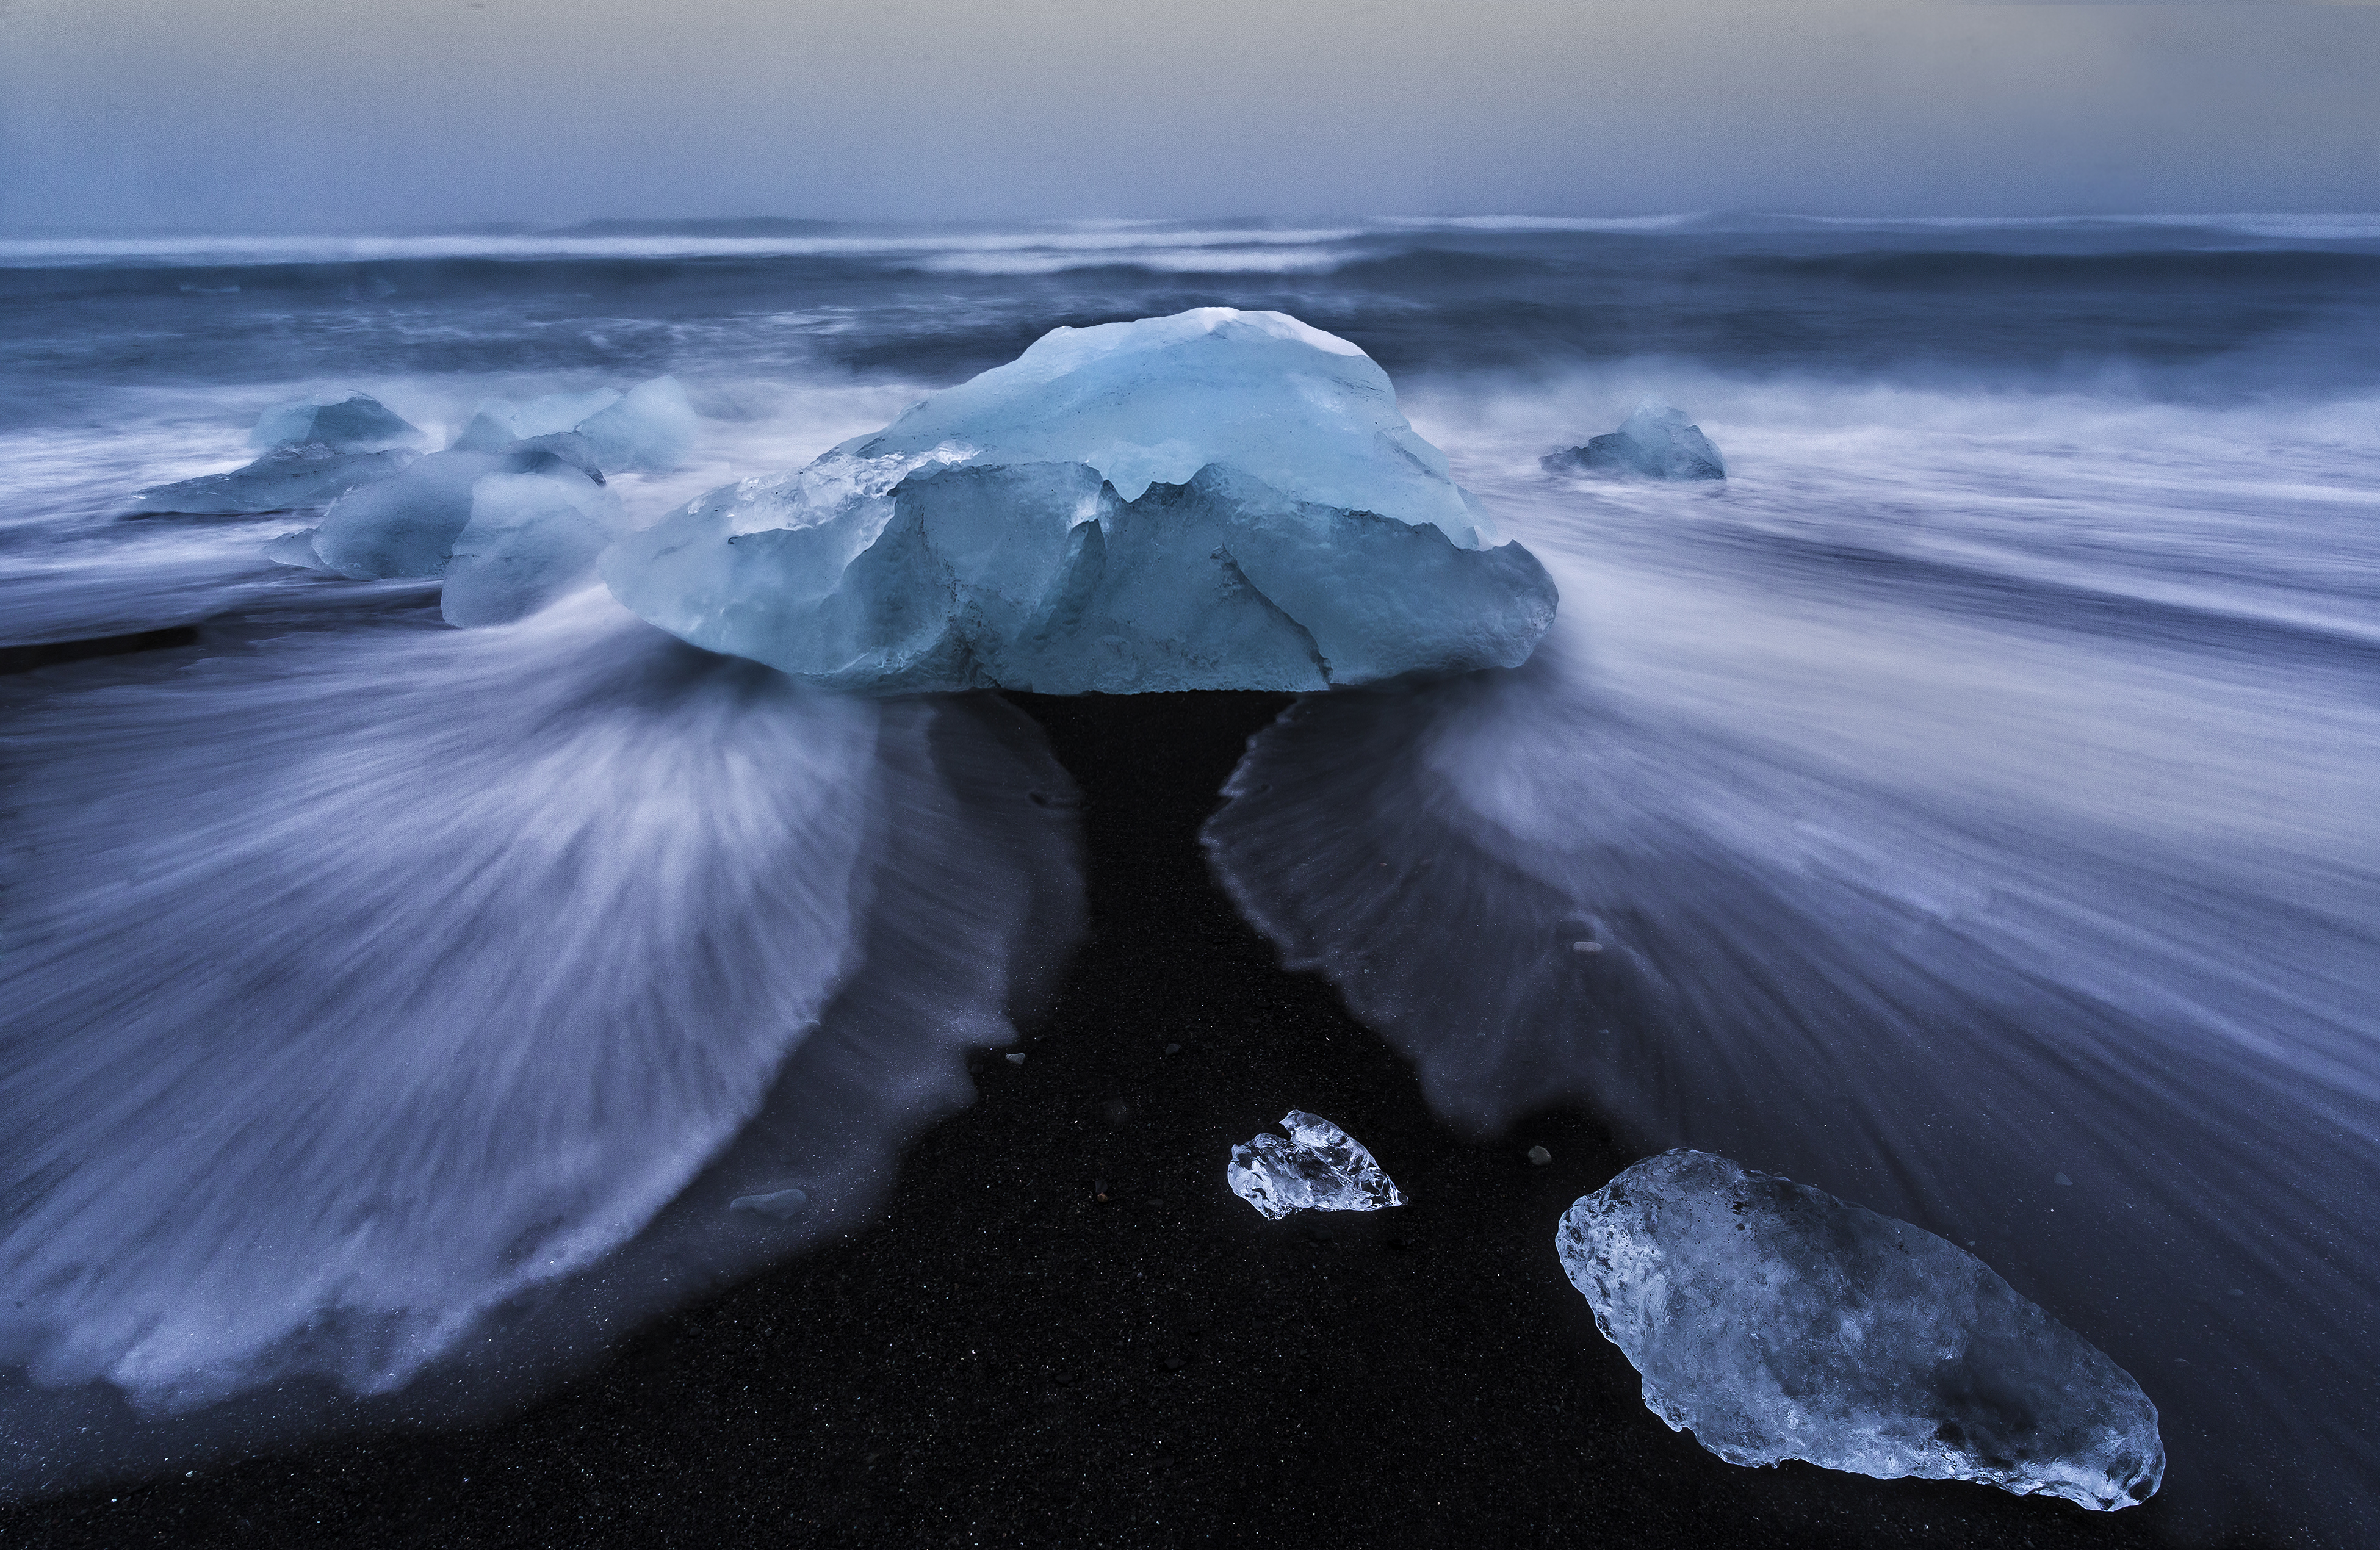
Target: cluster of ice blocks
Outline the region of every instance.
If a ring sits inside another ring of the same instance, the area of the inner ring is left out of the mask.
[[[269,558],[355,578],[443,578],[442,606],[448,622],[463,626],[508,623],[588,581],[599,552],[625,530],[625,515],[604,470],[667,470],[682,464],[691,448],[697,417],[681,385],[666,376],[618,392],[552,394],[525,402],[483,399],[452,448],[422,457],[414,450],[427,437],[368,394],[344,390],[267,409],[250,436],[264,455],[240,469],[143,490],[126,515],[253,515],[328,505],[319,527],[282,535],[266,547]]]
[[[1017,359],[916,405],[883,430],[839,445],[802,470],[721,488],[610,549],[602,577],[632,612],[697,645],[759,660],[829,687],[879,694],[1002,687],[1058,694],[1225,688],[1301,690],[1520,663],[1553,617],[1557,592],[1536,559],[1516,544],[1495,545],[1487,515],[1399,413],[1388,376],[1355,346],[1281,314],[1208,308],[1165,318],[1050,332]]]
[[[1592,1305],[1597,1327],[1640,1372],[1646,1407],[1730,1463],[1758,1467],[1793,1459],[1870,1476],[1966,1479],[2107,1510],[2143,1502],[2159,1487],[2166,1461],[2155,1408],[2131,1375],[1965,1251],[1923,1229],[1709,1153],[1678,1149],[1637,1163],[1570,1208],[1557,1232],[1557,1251],[1569,1278]]]

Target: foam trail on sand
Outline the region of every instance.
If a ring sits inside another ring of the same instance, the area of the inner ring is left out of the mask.
[[[2324,628],[2197,614],[2155,597],[2123,597],[2104,551],[2093,556],[2107,592],[2058,586],[1970,548],[1960,565],[1904,559],[1865,546],[1945,525],[1810,498],[1840,441],[1791,462],[1791,442],[1755,436],[1743,490],[1585,496],[1456,464],[1542,557],[1564,597],[1562,614],[1524,669],[1407,692],[1309,696],[1253,743],[1208,838],[1218,871],[1293,966],[1327,974],[1353,1008],[1416,1060],[1435,1106],[1458,1124],[1493,1132],[1528,1110],[1562,1100],[1592,1102],[1646,1150],[1694,1145],[1808,1182],[1963,1244],[2137,1375],[2167,1420],[2169,1511],[2201,1526],[2249,1511],[2263,1524],[2332,1524],[2369,1514],[2378,1457],[2351,1419],[2380,1392],[2380,726],[2366,646]],[[2049,481],[2089,480],[2071,445]],[[2253,417],[2226,422],[2253,465]]]
[[[11,711],[0,1069],[0,1495],[359,1418],[465,1412],[601,1349],[587,1338],[862,1211],[898,1139],[965,1097],[963,1048],[1002,1040],[1021,954],[1063,947],[1073,877],[1063,806],[1028,800],[1063,777],[997,708],[926,700],[891,708],[812,695],[769,670],[684,648],[588,591],[518,624],[463,633],[400,624],[283,637],[205,659],[40,675],[59,691]],[[755,1226],[726,1197],[800,1186],[820,1205],[808,1221]]]

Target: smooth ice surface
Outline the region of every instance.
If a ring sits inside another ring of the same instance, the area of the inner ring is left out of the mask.
[[[1587,443],[1547,455],[1541,462],[1549,472],[1597,471],[1669,481],[1717,480],[1726,478],[1725,466],[1715,445],[1687,416],[1658,398],[1646,397],[1616,432],[1592,438]]]
[[[1330,1121],[1305,1111],[1291,1110],[1281,1122],[1288,1139],[1267,1132],[1232,1147],[1226,1178],[1232,1190],[1268,1218],[1279,1220],[1298,1210],[1374,1210],[1404,1205],[1403,1196],[1367,1149]]]
[[[121,513],[127,515],[225,515],[262,514],[323,505],[354,489],[390,478],[407,469],[417,454],[403,448],[369,452],[349,452],[318,442],[278,446],[241,468],[149,488],[138,493]]]
[[[1222,688],[1302,690],[1521,663],[1552,618],[1558,596],[1540,564],[1517,544],[1481,550],[1467,497],[1444,476],[1444,461],[1397,418],[1384,374],[1351,346],[1285,317],[1209,309],[1172,318],[1051,333],[1016,361],[916,406],[882,433],[848,442],[798,472],[721,488],[613,547],[601,566],[616,597],[643,617],[704,648],[749,657],[835,688],[880,693],[1005,687],[1064,694]]]
[[[581,479],[500,472],[483,477],[473,485],[469,520],[455,540],[445,571],[441,610],[448,624],[467,627],[509,623],[536,611],[590,576],[597,555],[624,527],[625,518],[615,494]]]
[[[480,401],[465,428],[447,450],[496,453],[519,441],[577,430],[580,423],[622,402],[624,394],[608,388],[578,393],[550,394],[522,402],[490,396]]]
[[[343,389],[325,392],[302,400],[273,406],[262,413],[250,435],[251,445],[261,449],[318,442],[342,451],[383,450],[393,446],[419,447],[427,439],[422,431],[364,393]]]
[[[1710,1153],[1680,1149],[1642,1160],[1572,1206],[1558,1230],[1556,1247],[1568,1276],[1593,1307],[1597,1326],[1638,1368],[1647,1408],[1730,1463],[1764,1467],[1791,1458],[1868,1476],[1973,1480],[2107,1511],[2143,1501],[2159,1487],[2166,1461],[2155,1408],[2130,1374],[1965,1251],[1921,1229]]]
[[[697,430],[697,414],[682,385],[674,377],[661,377],[636,385],[613,404],[578,421],[574,429],[590,443],[595,460],[607,471],[666,472],[682,466],[689,456]]]
[[[1169,317],[1050,331],[1014,361],[926,399],[875,434],[854,439],[838,449],[860,458],[924,457],[945,448],[964,449],[959,460],[981,464],[1078,461],[1097,468],[1124,501],[1135,500],[1151,483],[1184,483],[1209,463],[1226,462],[1289,497],[1438,527],[1457,546],[1475,550],[1493,541],[1493,527],[1476,503],[1451,481],[1444,454],[1416,434],[1399,410],[1388,374],[1354,345],[1281,313],[1204,307]]]

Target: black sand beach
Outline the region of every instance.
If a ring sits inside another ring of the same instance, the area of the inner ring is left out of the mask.
[[[974,1062],[979,1099],[914,1148],[876,1226],[647,1328],[601,1368],[502,1423],[457,1433],[355,1436],[176,1479],[0,1508],[0,1544],[31,1547],[1198,1544],[1261,1539],[1361,1545],[2141,1545],[2164,1540],[2160,1504],[2106,1517],[1975,1486],[1729,1468],[1645,1411],[1627,1362],[1599,1337],[1551,1251],[1558,1214],[1638,1155],[1584,1113],[1544,1113],[1500,1138],[1460,1137],[1435,1124],[1409,1070],[1316,979],[1286,974],[1209,879],[1196,835],[1242,747],[1286,698],[1222,695],[1017,700],[1081,784],[1092,932],[1049,1016],[1026,1031],[1021,1066],[988,1051]],[[1413,1202],[1394,1212],[1267,1223],[1224,1188],[1225,1152],[1294,1107],[1325,1114],[1371,1146]]]

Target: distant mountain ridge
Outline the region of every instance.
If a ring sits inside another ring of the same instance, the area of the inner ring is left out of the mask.
[[[556,230],[549,235],[603,236],[777,236],[825,233],[837,229],[843,223],[819,220],[759,216],[756,217],[642,220],[631,219],[604,219],[589,221]]]

